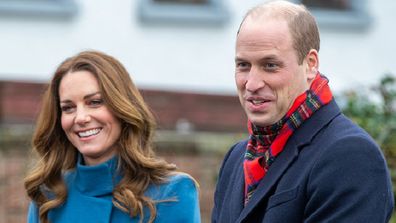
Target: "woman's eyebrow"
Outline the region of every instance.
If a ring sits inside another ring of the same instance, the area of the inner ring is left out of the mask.
[[[90,94],[85,95],[83,98],[85,100],[98,94],[101,94],[100,91],[95,92]],[[63,100],[61,100],[60,103],[68,103],[72,102],[71,100],[67,99]]]

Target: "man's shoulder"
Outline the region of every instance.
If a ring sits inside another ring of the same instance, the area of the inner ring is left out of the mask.
[[[338,156],[345,156],[360,157],[370,158],[383,162],[383,156],[380,148],[373,138],[364,130],[343,114],[337,116],[312,139],[310,146],[314,147],[320,157],[325,158],[332,157],[332,155]],[[338,163],[341,160],[336,159]]]
[[[224,157],[222,165],[220,169],[220,174],[225,171],[227,172],[230,171],[232,172],[236,170],[234,169],[242,166],[241,164],[243,161],[244,155],[245,153],[248,140],[247,139],[236,142],[232,147],[231,147]]]
[[[367,141],[374,142],[374,141],[370,135],[363,129],[343,114],[341,114],[335,118],[328,126],[327,131],[329,131],[329,134],[334,136],[334,137],[338,139],[353,138],[359,138],[365,141]]]
[[[227,153],[224,159],[224,160],[228,160],[230,158],[237,158],[244,154],[246,150],[246,148],[248,141],[249,140],[246,139],[239,141],[232,146]]]

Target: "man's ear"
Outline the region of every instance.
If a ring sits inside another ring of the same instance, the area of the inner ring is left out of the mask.
[[[306,69],[306,73],[308,81],[312,81],[315,77],[318,71],[319,63],[319,59],[317,50],[313,49],[311,49],[306,56],[306,64],[307,62]]]

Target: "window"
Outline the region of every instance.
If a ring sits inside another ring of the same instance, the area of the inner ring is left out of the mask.
[[[34,16],[41,17],[45,16],[58,17],[63,18],[73,16],[77,12],[77,8],[73,0],[0,0],[0,16],[15,16],[19,17],[28,16]]]
[[[204,23],[217,24],[222,24],[228,19],[228,12],[223,4],[223,0],[140,0],[138,10],[139,17],[142,22],[156,23],[187,24],[195,23],[200,24]]]
[[[366,8],[366,0],[302,0],[298,1],[294,0],[293,2],[304,4],[308,8],[316,18],[319,26],[323,27],[327,27],[341,29],[364,29],[368,27],[371,20]]]
[[[204,4],[208,3],[208,0],[154,0],[155,2],[164,3],[173,3],[190,4]]]
[[[325,9],[336,10],[350,10],[351,8],[351,1],[347,0],[302,0],[301,3],[309,7],[313,7]]]

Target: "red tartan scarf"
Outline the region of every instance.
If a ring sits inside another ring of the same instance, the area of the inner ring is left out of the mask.
[[[290,109],[282,119],[273,125],[265,127],[256,126],[248,120],[249,139],[246,151],[243,165],[245,178],[245,204],[248,202],[256,188],[277,156],[283,149],[288,139],[296,129],[316,111],[324,105],[328,104],[332,99],[332,94],[328,85],[328,79],[324,76],[318,73],[315,78],[309,90],[308,90],[296,98]]]

